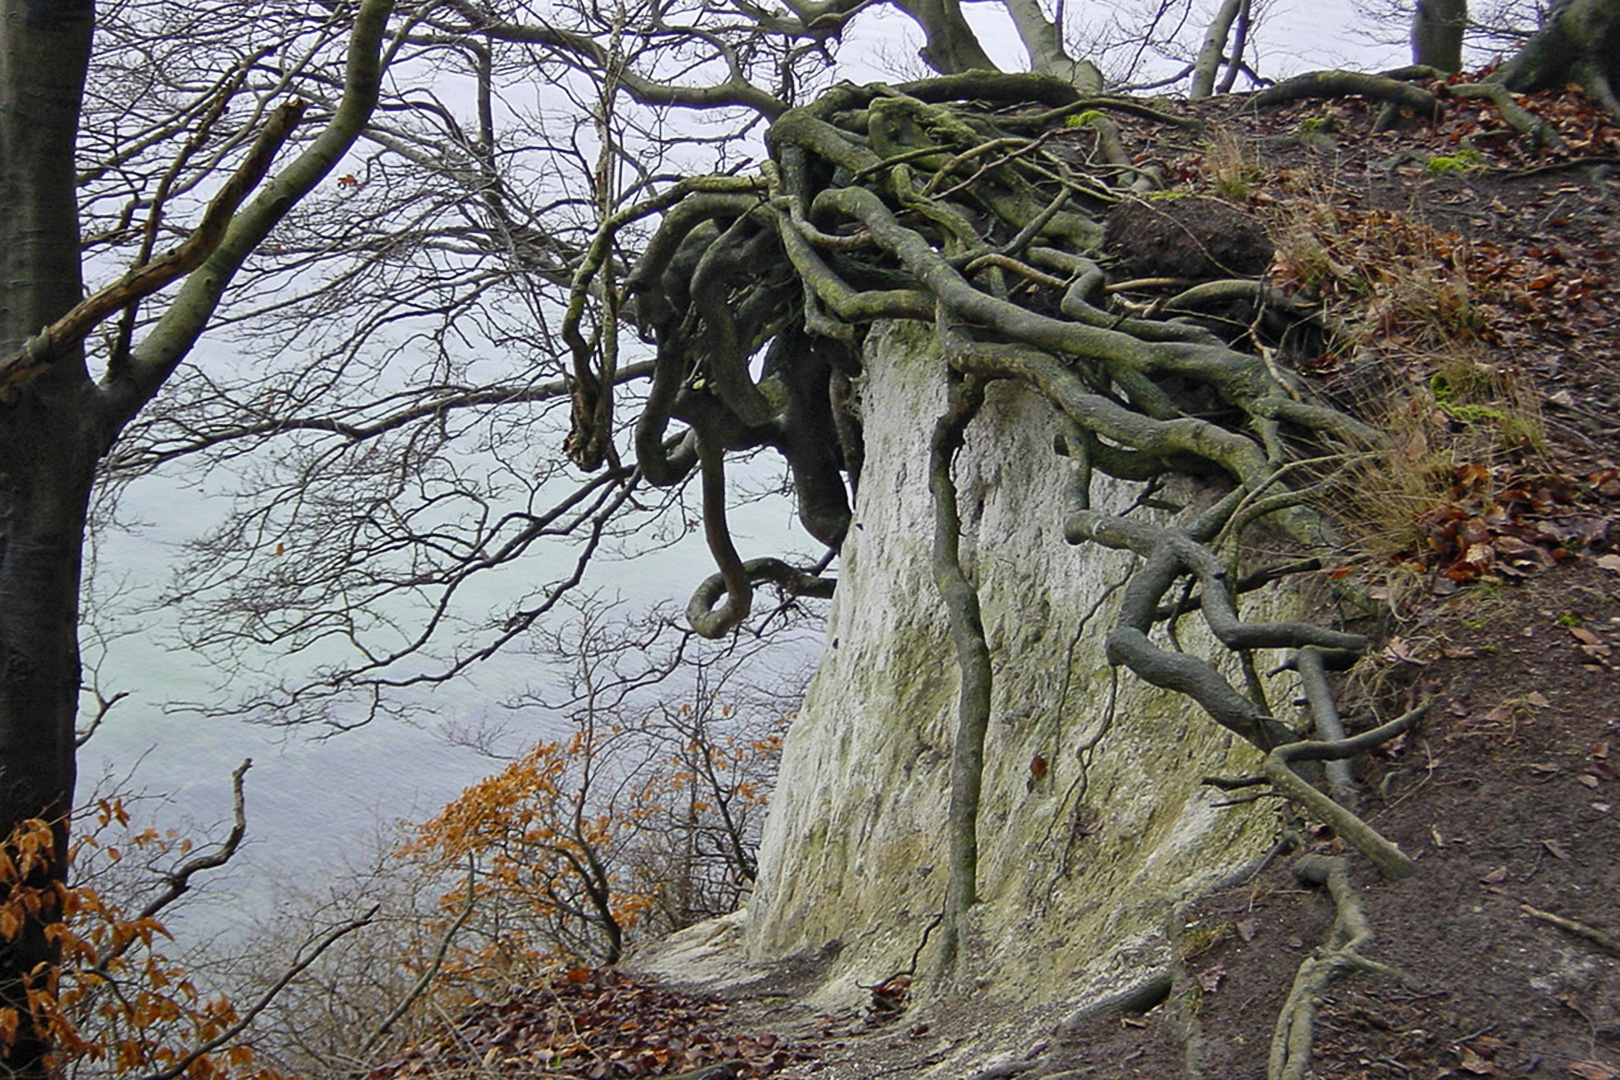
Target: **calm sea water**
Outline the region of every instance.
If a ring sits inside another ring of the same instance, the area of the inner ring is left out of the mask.
[[[108,787],[142,795],[133,808],[136,820],[198,838],[222,833],[230,812],[230,772],[246,757],[255,763],[247,776],[248,843],[229,869],[218,872],[184,918],[216,931],[255,923],[282,902],[321,890],[331,879],[368,862],[393,823],[427,818],[468,784],[499,768],[500,761],[451,737],[469,729],[503,728],[491,749],[507,755],[567,731],[567,720],[531,708],[515,713],[507,703],[526,690],[558,690],[556,675],[543,658],[515,652],[480,665],[451,684],[416,692],[410,700],[425,707],[426,718],[411,724],[382,719],[351,731],[284,730],[203,714],[183,703],[227,705],[252,687],[250,676],[233,676],[181,647],[172,609],[161,608],[122,623],[126,633],[105,644],[96,674],[104,693],[128,692],[81,753],[80,796]],[[154,594],[166,584],[185,544],[218,513],[187,490],[156,481],[131,488],[129,509],[150,518],[161,510],[165,524],[103,537],[98,552],[100,574],[119,577],[132,598]],[[628,562],[600,564],[594,576],[594,592],[630,613],[672,603],[683,608],[692,588],[714,570],[700,536]],[[746,556],[791,548],[788,502],[780,498],[744,508],[734,516],[734,534]],[[550,580],[558,566],[534,565],[533,581]],[[817,643],[802,637],[794,648],[801,655]],[[97,660],[98,646],[91,642],[86,660]],[[273,670],[274,655],[259,660]]]
[[[186,919],[197,927],[230,932],[251,924],[294,896],[321,892],[348,864],[365,865],[391,822],[427,817],[466,785],[498,767],[490,758],[445,739],[445,730],[510,717],[503,703],[544,675],[532,657],[511,656],[483,665],[467,678],[427,694],[434,719],[419,726],[382,722],[324,740],[175,709],[174,702],[227,702],[239,693],[207,659],[175,648],[178,628],[161,613],[146,616],[107,646],[98,671],[104,690],[129,692],[82,754],[81,796],[104,784],[148,795],[136,807],[136,817],[198,837],[219,832],[230,811],[229,774],[245,756],[256,763],[248,778],[249,843],[235,865],[219,874]],[[150,595],[164,587],[183,546],[218,516],[218,508],[184,487],[157,480],[131,489],[126,516],[151,522],[136,531],[107,535],[98,549],[98,582]],[[1280,7],[1269,15],[1261,35],[1261,69],[1276,74],[1342,64],[1372,69],[1404,62],[1404,48],[1372,45],[1357,36],[1352,8],[1337,3]],[[683,606],[691,588],[713,570],[701,540],[691,537],[668,551],[598,569],[597,585],[636,608],[670,600]],[[846,49],[850,78],[879,78],[888,57],[915,53],[904,20],[871,17],[860,28],[874,44],[865,51]],[[780,500],[749,507],[733,522],[748,554],[777,550],[789,543],[791,508]],[[509,751],[560,731],[559,721],[543,719],[512,731],[502,745]],[[999,55],[1017,52],[1009,29],[986,24],[983,35]],[[534,581],[549,579],[556,567],[535,567]],[[966,8],[975,20],[985,17],[988,4]]]

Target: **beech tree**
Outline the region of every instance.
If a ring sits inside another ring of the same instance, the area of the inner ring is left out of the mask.
[[[1462,53],[1468,17],[1467,0],[1417,0],[1413,10],[1411,33],[1413,63],[1433,67],[1448,73],[1461,70],[1463,64]]]
[[[0,1006],[23,1018],[3,1052],[8,1070],[22,1076],[46,1075],[49,1046],[29,1018],[36,1013],[31,996],[55,964],[60,892],[52,889],[66,874],[68,827],[75,781],[75,717],[80,685],[77,617],[85,518],[99,461],[122,431],[188,356],[236,274],[290,208],[316,186],[360,133],[377,98],[388,1],[370,0],[324,22],[304,44],[317,49],[347,40],[347,58],[339,60],[335,106],[316,114],[300,99],[260,108],[199,168],[203,137],[220,128],[236,87],[229,75],[204,94],[202,108],[171,117],[168,126],[140,130],[137,106],[124,113],[136,132],[99,131],[84,140],[85,150],[107,150],[91,167],[124,186],[125,230],[140,239],[128,270],[85,296],[85,254],[100,238],[80,235],[78,130],[86,96],[117,93],[113,86],[86,86],[96,25],[90,0],[56,3],[9,3],[0,35],[0,234],[6,276],[0,314],[0,758],[0,833],[21,835],[30,821],[45,821],[54,834],[52,857],[24,863],[21,885],[36,890],[30,918],[14,928],[0,964]],[[98,371],[87,360],[86,339],[110,322],[118,327]],[[128,164],[155,144],[170,167],[140,176]],[[188,184],[213,191],[201,212],[176,213]],[[318,129],[288,161],[276,161],[301,123]],[[147,302],[162,312],[136,326],[131,314]]]
[[[1578,83],[1612,115],[1620,119],[1620,52],[1615,48],[1620,41],[1620,0],[1561,0],[1550,7],[1539,30],[1501,69],[1499,77],[1510,90],[1525,92],[1554,87],[1570,81]]]

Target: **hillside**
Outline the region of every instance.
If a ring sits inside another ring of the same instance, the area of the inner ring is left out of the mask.
[[[1273,1032],[1301,965],[1320,955],[1345,976],[1296,996],[1295,1018],[1314,1021],[1316,1077],[1562,1076],[1620,1078],[1620,927],[1612,903],[1620,878],[1620,839],[1610,750],[1620,726],[1612,654],[1620,635],[1620,489],[1620,335],[1615,332],[1620,133],[1579,97],[1561,96],[1526,102],[1560,134],[1562,150],[1540,150],[1483,104],[1459,103],[1438,126],[1407,121],[1375,135],[1380,106],[1355,98],[1305,101],[1261,110],[1224,98],[1197,106],[1204,136],[1148,115],[1120,120],[1186,193],[1216,195],[1264,227],[1277,247],[1270,280],[1358,327],[1359,347],[1302,368],[1329,396],[1396,433],[1401,445],[1337,507],[1348,542],[1345,561],[1322,576],[1376,601],[1376,613],[1342,604],[1327,614],[1384,642],[1340,694],[1351,722],[1429,703],[1421,725],[1356,764],[1362,815],[1418,863],[1415,875],[1383,884],[1352,862],[1368,935],[1337,928],[1330,890],[1296,881],[1294,851],[1341,855],[1340,839],[1279,804],[1270,832],[1292,846],[1173,910],[1163,928],[1171,965],[1142,967],[1136,993],[1076,1009],[1060,994],[987,1019],[978,987],[930,988],[913,1002],[896,968],[867,971],[865,1000],[827,995],[824,982],[843,945],[751,966],[738,919],[693,929],[630,964],[633,977],[725,999],[707,1004],[604,984],[600,993],[649,1002],[650,1021],[595,1024],[575,1057],[557,1053],[556,1029],[528,1024],[541,1005],[464,1020],[465,1048],[422,1048],[374,1076],[413,1075],[475,1060],[516,1073],[558,1070],[593,1077],[656,1075],[735,1057],[753,1074],[858,1078],[897,1075],[1076,1077],[1265,1077]],[[657,1017],[697,1012],[708,1035],[670,1034]]]

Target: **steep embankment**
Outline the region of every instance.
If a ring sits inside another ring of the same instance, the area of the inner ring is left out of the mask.
[[[1376,967],[1318,997],[1318,1076],[1620,1075],[1620,983],[1610,906],[1620,854],[1608,754],[1616,724],[1610,651],[1620,624],[1620,580],[1600,558],[1615,538],[1613,444],[1620,394],[1612,277],[1619,184],[1581,154],[1616,152],[1616,133],[1577,98],[1534,103],[1565,132],[1566,154],[1539,160],[1482,112],[1458,111],[1444,127],[1369,135],[1376,109],[1352,100],[1224,119],[1220,138],[1166,157],[1167,173],[1235,198],[1266,219],[1280,247],[1273,280],[1310,291],[1364,327],[1360,349],[1313,374],[1397,430],[1410,452],[1371,474],[1341,509],[1360,547],[1355,573],[1394,617],[1384,654],[1359,677],[1361,720],[1431,699],[1425,725],[1358,766],[1365,815],[1418,861],[1418,874],[1394,886],[1356,878],[1375,940],[1360,947]],[[960,981],[930,981],[925,933],[940,906],[954,662],[928,563],[927,431],[944,404],[928,333],[891,328],[868,349],[868,462],[822,672],[788,745],[754,900],[745,916],[691,932],[640,959],[639,971],[738,993],[752,1021],[795,1028],[841,1076],[1001,1063],[993,1074],[1265,1076],[1274,1024],[1302,962],[1329,936],[1334,908],[1322,889],[1304,889],[1281,863],[1234,883],[1287,827],[1330,854],[1339,842],[1269,801],[1234,806],[1202,777],[1253,772],[1257,761],[1187,703],[1112,674],[1099,649],[1128,557],[1065,549],[1057,519],[1069,464],[1049,450],[1055,429],[1031,400],[1004,392],[958,462],[965,551],[983,602],[996,679],[980,821],[982,893]],[[1165,975],[1169,996],[1145,1016],[1089,1009]],[[907,994],[891,976],[915,970],[911,1011],[894,1020]],[[1269,693],[1284,711],[1295,684],[1278,682]],[[1265,603],[1302,603],[1296,591]]]

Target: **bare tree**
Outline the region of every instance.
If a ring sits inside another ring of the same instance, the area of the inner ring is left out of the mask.
[[[377,95],[389,2],[373,0],[341,15],[332,13],[306,42],[337,89],[330,109],[264,99],[228,124],[222,118],[239,84],[232,77],[191,88],[189,108],[177,113],[153,101],[165,120],[141,114],[149,96],[101,79],[113,66],[92,65],[93,12],[89,3],[8,8],[0,48],[7,59],[0,82],[0,234],[7,281],[0,332],[0,534],[0,710],[0,828],[10,836],[29,820],[45,820],[55,832],[54,850],[23,885],[40,888],[66,874],[68,822],[75,776],[75,717],[80,681],[76,632],[82,541],[96,464],[125,427],[186,359],[233,278],[288,210],[320,182],[363,128]],[[0,964],[0,1003],[29,1018],[33,973],[51,969],[58,951],[46,929],[61,918],[55,905],[47,902],[15,932]],[[50,1046],[31,1023],[23,1023],[5,1052],[7,1066],[21,1076],[45,1075]],[[86,140],[90,194],[80,203],[76,151],[82,109],[99,97],[118,117]],[[124,239],[128,269],[85,296],[83,266],[108,244],[109,233]],[[86,341],[103,326],[114,328],[96,374],[88,358]],[[300,125],[318,130],[289,161],[275,162]],[[96,199],[111,211],[86,238],[79,219],[94,220]],[[146,66],[126,55],[121,78],[139,80]],[[156,312],[137,329],[132,313],[143,307]],[[149,51],[161,50],[161,38],[149,37]]]

